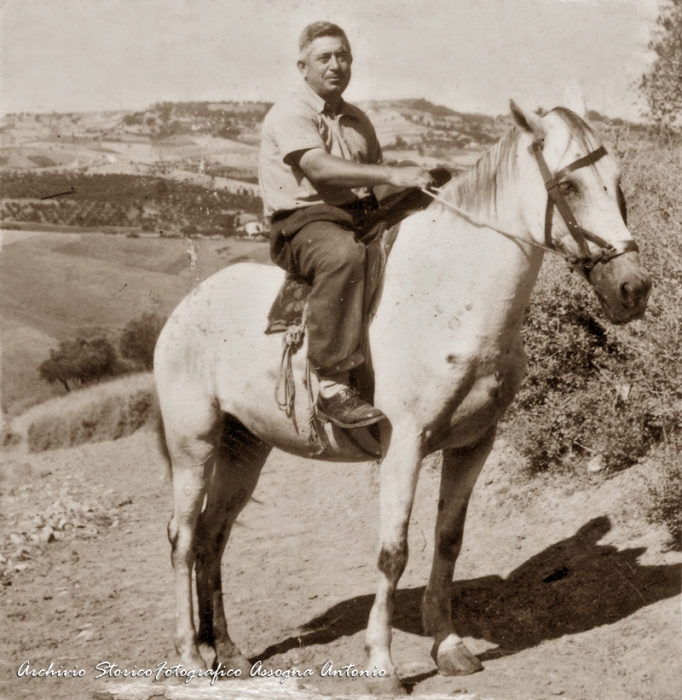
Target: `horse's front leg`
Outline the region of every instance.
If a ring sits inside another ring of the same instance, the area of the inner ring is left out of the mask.
[[[404,690],[398,678],[390,655],[391,629],[395,591],[408,559],[407,531],[419,472],[423,456],[421,435],[415,431],[406,431],[395,426],[390,448],[382,463],[380,473],[380,543],[378,565],[380,576],[379,586],[369,619],[366,638],[368,661],[367,670],[371,673],[382,669],[386,675],[368,679],[368,686],[372,692],[384,694],[402,694]],[[382,442],[389,437],[382,434]]]
[[[423,599],[422,616],[425,634],[435,637],[432,654],[441,674],[446,676],[470,674],[483,669],[480,662],[467,648],[454,630],[451,611],[451,590],[455,563],[461,549],[467,508],[474,485],[494,442],[495,432],[494,426],[485,436],[474,445],[463,448],[444,450],[436,527],[433,565],[428,585]]]

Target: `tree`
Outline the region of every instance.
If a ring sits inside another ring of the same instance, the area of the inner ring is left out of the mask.
[[[127,324],[122,333],[119,344],[121,354],[124,358],[139,364],[147,370],[153,369],[153,358],[156,342],[165,322],[157,313],[147,312],[137,319],[132,320]]]
[[[682,0],[666,0],[660,11],[655,32],[648,48],[657,55],[650,70],[641,77],[640,88],[645,97],[649,107],[649,115],[661,132],[670,134],[679,133],[682,129]]]
[[[56,350],[50,350],[50,358],[42,363],[38,368],[41,378],[51,383],[59,382],[65,387],[66,391],[70,391],[69,383],[85,385],[118,373],[118,361],[115,349],[107,338],[102,337],[92,339],[78,338],[74,340],[62,341]]]

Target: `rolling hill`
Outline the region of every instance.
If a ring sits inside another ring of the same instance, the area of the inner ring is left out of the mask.
[[[4,411],[14,413],[63,391],[39,380],[37,368],[59,341],[75,337],[99,334],[114,336],[130,321],[149,310],[165,317],[196,284],[221,268],[241,260],[269,263],[269,251],[266,243],[238,239],[200,240],[173,238],[129,238],[125,236],[99,233],[49,233],[23,237],[17,232],[14,242],[4,245],[0,254],[0,311],[2,338],[2,398]]]

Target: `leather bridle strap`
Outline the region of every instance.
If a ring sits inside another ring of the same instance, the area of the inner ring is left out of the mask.
[[[555,180],[559,183],[569,174],[575,170],[594,164],[608,153],[603,145],[601,147],[595,150],[565,167],[555,175]]]
[[[536,159],[548,193],[548,199],[545,217],[545,241],[548,246],[553,247],[551,234],[553,211],[555,205],[568,228],[569,232],[578,245],[581,260],[591,260],[591,255],[584,231],[577,222],[560,190],[559,185],[564,177],[575,170],[595,163],[604,156],[607,152],[603,145],[599,148],[565,167],[554,176],[550,172],[542,153],[542,141],[534,141],[531,147]]]
[[[590,231],[583,228],[578,224],[559,188],[562,179],[575,170],[595,163],[608,153],[603,146],[563,168],[557,175],[552,176],[542,153],[543,141],[535,141],[531,145],[548,193],[545,221],[545,246],[533,240],[520,239],[529,244],[541,249],[557,254],[579,269],[587,276],[596,263],[606,263],[614,258],[626,253],[640,251],[634,239],[627,239],[611,243]],[[553,244],[551,233],[554,205],[558,209],[579,249],[581,255],[575,256]],[[487,228],[511,239],[519,239],[517,235],[504,231],[478,219],[446,199],[440,197],[429,189],[421,188],[423,192],[475,225]],[[595,256],[591,253],[587,241],[594,243],[599,249]],[[625,220],[624,206],[620,202],[621,214]]]

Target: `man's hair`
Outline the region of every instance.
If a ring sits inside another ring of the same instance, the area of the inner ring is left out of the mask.
[[[312,23],[305,27],[299,39],[299,56],[300,60],[304,60],[307,56],[308,50],[312,42],[321,37],[340,37],[345,43],[350,54],[351,50],[350,44],[344,30],[337,25],[329,22],[321,21]]]

